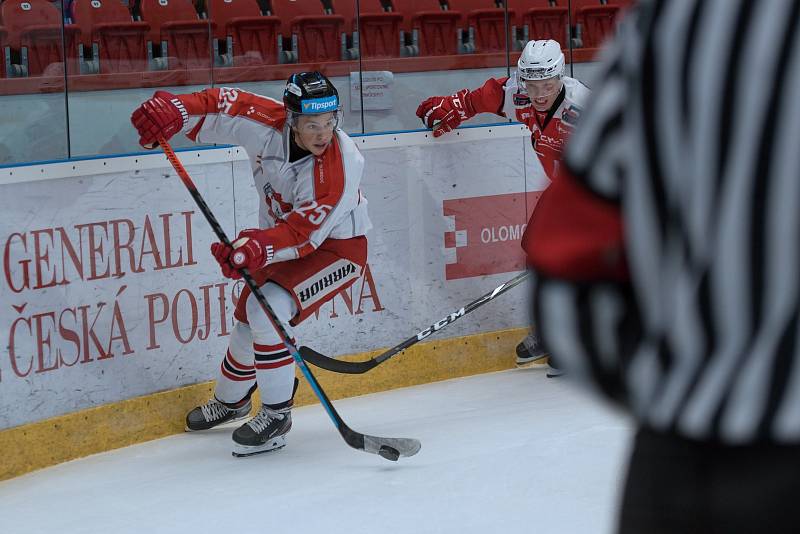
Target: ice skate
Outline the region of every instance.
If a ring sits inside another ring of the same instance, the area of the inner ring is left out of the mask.
[[[222,403],[215,398],[211,398],[206,404],[196,407],[187,414],[185,425],[185,431],[189,432],[206,430],[226,424],[242,420],[248,416],[251,409],[251,403],[249,398],[239,407],[232,408],[227,405]]]
[[[548,354],[542,346],[538,336],[531,333],[521,342],[516,346],[516,364],[517,368],[529,368],[539,364],[544,364]]]
[[[232,454],[236,457],[246,457],[282,448],[286,445],[285,435],[292,429],[291,408],[284,408],[280,410],[273,410],[262,404],[261,409],[257,415],[239,428],[233,433],[234,449]]]

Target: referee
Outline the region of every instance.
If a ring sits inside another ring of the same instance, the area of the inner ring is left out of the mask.
[[[620,27],[618,36],[604,51],[601,76],[567,149],[563,170],[543,196],[534,215],[529,259],[537,274],[535,304],[545,345],[571,374],[630,410],[638,424],[619,520],[619,533],[800,533],[800,187],[800,0],[642,0]]]

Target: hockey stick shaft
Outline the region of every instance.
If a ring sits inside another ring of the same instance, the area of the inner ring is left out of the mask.
[[[495,298],[523,282],[529,277],[530,273],[526,271],[456,311],[450,314],[409,338],[379,355],[369,360],[361,362],[351,362],[335,359],[321,354],[307,347],[301,347],[301,353],[306,361],[321,368],[335,372],[349,374],[361,374],[368,371],[413,345],[423,340]]]
[[[239,271],[284,344],[287,348],[328,415],[347,443],[353,448],[387,456],[381,453],[382,445],[389,445],[402,456],[410,456],[419,451],[419,441],[403,438],[380,438],[361,434],[349,428],[338,413],[317,380],[308,367],[280,321],[247,269],[243,268]],[[167,140],[159,136],[158,141],[172,166],[182,181],[219,240],[227,246],[232,244]]]

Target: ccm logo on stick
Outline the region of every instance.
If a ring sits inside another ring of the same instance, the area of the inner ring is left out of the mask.
[[[427,329],[417,334],[417,339],[421,341],[435,332],[453,322],[459,317],[465,315],[465,308],[462,307],[461,309],[453,313],[439,321]]]

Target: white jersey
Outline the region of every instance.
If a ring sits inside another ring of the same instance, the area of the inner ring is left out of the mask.
[[[470,101],[476,112],[490,112],[520,121],[526,125],[532,133],[532,144],[548,177],[553,178],[563,156],[564,146],[578,119],[590,93],[589,89],[576,79],[563,76],[563,88],[550,110],[543,112],[536,111],[524,89],[520,90],[521,85],[516,71],[512,77],[488,80],[481,88],[470,92]]]
[[[237,144],[243,146],[249,157],[256,187],[260,197],[259,226],[265,229],[275,229],[275,254],[271,262],[291,260],[304,256],[316,249],[327,239],[346,239],[364,235],[372,227],[367,211],[367,202],[359,188],[365,160],[349,136],[341,130],[336,130],[331,144],[321,156],[308,155],[295,162],[289,162],[290,130],[283,104],[273,99],[233,88],[216,88],[178,97],[186,111],[183,133],[197,142]]]
[[[563,89],[553,106],[548,112],[539,112],[532,107],[529,98],[526,106],[524,99],[520,102],[518,73],[515,72],[506,85],[503,111],[510,117],[514,117],[528,126],[532,133],[533,147],[539,158],[548,177],[554,177],[562,159],[565,145],[575,125],[590,94],[589,89],[576,79],[569,77],[563,77]]]

